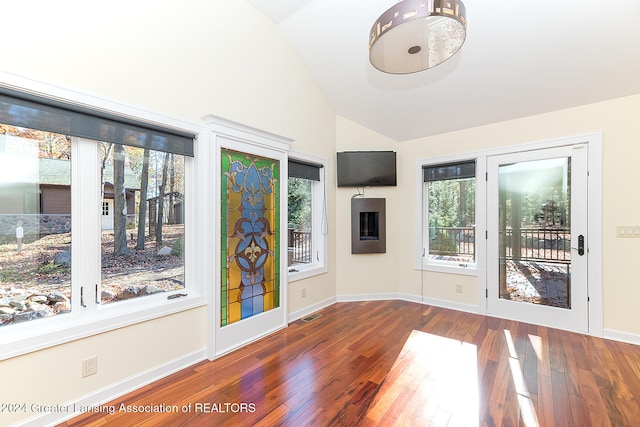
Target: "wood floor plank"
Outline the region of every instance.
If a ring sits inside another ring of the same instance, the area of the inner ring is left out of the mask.
[[[555,417],[554,415],[555,411],[553,393],[553,389],[551,377],[551,373],[550,370],[548,375],[544,374],[538,376],[538,390],[536,411],[538,420],[540,426],[553,426],[555,422]]]
[[[84,413],[60,425],[65,427],[126,425],[147,426],[235,426],[240,425],[263,426],[454,426],[463,425],[496,426],[637,426],[640,419],[640,348],[633,345],[527,324],[402,301],[339,302],[320,311],[321,317],[312,322],[295,321],[285,329],[213,361],[204,361],[105,404],[116,409],[113,413]],[[118,408],[161,405],[191,408],[187,411],[134,413],[122,412]]]

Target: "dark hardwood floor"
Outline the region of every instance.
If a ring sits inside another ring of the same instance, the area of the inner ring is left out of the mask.
[[[66,422],[63,426],[133,425],[138,426],[350,426],[395,425],[418,426],[640,426],[640,347],[569,332],[401,301],[372,301],[335,304],[319,312],[323,316],[311,322],[296,321],[286,329],[211,362],[202,362],[106,404],[102,409],[114,408],[114,414],[86,413]],[[126,413],[120,409],[141,408],[147,413]],[[166,409],[175,405],[175,413]]]

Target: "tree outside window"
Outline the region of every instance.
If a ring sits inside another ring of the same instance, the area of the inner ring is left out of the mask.
[[[326,213],[326,194],[324,178],[324,170],[325,166],[323,162],[310,156],[300,155],[299,159],[289,158],[287,171],[288,175],[288,251],[289,280],[296,280],[325,272]]]
[[[289,243],[288,266],[311,263],[312,259],[311,253],[312,247],[312,181],[304,178],[288,177],[288,237]]]
[[[475,245],[476,241],[475,230],[475,161],[450,164],[427,166],[423,167],[426,205],[427,205],[425,222],[427,226],[425,243],[428,248],[427,257],[428,261],[465,263],[474,263],[476,258]]]

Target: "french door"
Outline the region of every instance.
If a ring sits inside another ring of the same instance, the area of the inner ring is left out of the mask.
[[[587,149],[585,144],[566,146],[492,156],[487,158],[488,236],[487,290],[487,312],[496,316],[563,329],[588,332],[587,233]]]

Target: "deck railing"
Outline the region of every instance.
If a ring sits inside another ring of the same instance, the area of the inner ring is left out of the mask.
[[[288,243],[289,251],[289,263],[312,263],[311,242],[311,231],[302,231],[289,229]]]
[[[505,242],[506,259],[516,259],[528,261],[541,261],[567,263],[571,261],[571,236],[569,228],[561,228],[537,227],[535,228],[523,228],[515,232],[521,237],[514,240],[514,230],[510,228],[500,234],[500,239]],[[429,255],[463,258],[475,258],[475,227],[432,227],[430,231]]]
[[[475,256],[475,227],[432,227],[430,235],[429,250],[430,255],[471,258],[472,260]]]
[[[571,259],[571,236],[569,228],[524,228],[515,232],[520,234],[520,239],[514,238],[514,230],[509,228],[505,232],[506,253],[505,255],[507,259],[515,259],[529,261],[549,261],[563,263],[568,263]]]

